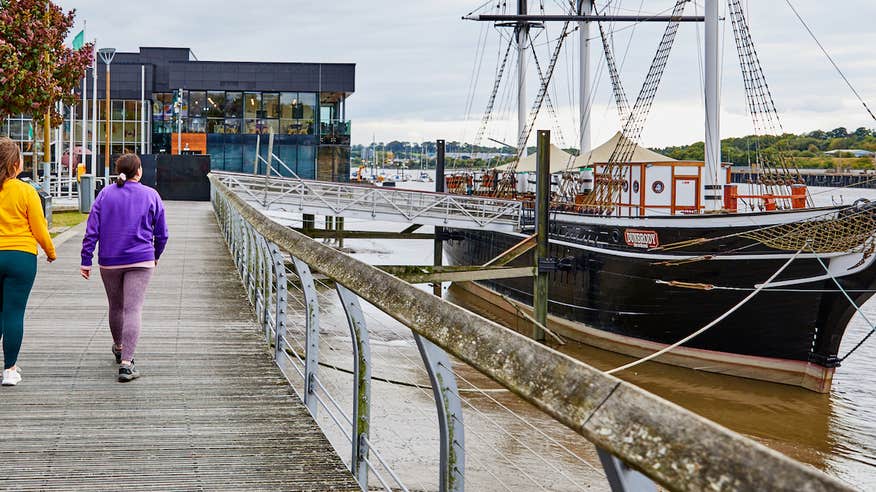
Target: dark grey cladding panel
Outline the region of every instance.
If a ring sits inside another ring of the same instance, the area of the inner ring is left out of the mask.
[[[111,63],[113,64],[118,63],[139,63],[141,60],[139,53],[116,52],[114,56]],[[97,56],[100,57],[100,55]],[[102,58],[101,61],[102,64]]]
[[[154,66],[154,75],[151,82],[147,86],[147,91],[163,92],[172,89],[168,84],[169,74],[168,63],[175,61],[186,62],[189,58],[190,48],[180,48],[140,47],[139,53],[117,52],[111,64],[112,68],[117,64],[145,64]],[[104,70],[104,64],[98,58],[100,70]]]
[[[186,61],[190,59],[190,49],[183,47],[140,47],[139,49],[141,57],[157,61],[160,60],[164,62],[177,61]]]
[[[118,63],[114,60],[110,67],[111,71],[110,76],[112,98],[119,99],[140,99],[141,91],[141,64]],[[145,90],[147,99],[151,99],[154,85],[155,67],[150,64],[144,64],[145,70]],[[105,95],[106,73],[104,64],[98,66],[98,98],[104,99]],[[87,70],[87,92],[89,99],[92,97],[93,71]],[[81,94],[81,83],[77,85],[76,92]]]
[[[198,90],[303,91],[337,91],[351,93],[355,91],[355,64],[281,63],[266,63],[191,61],[189,48],[167,48],[141,47],[138,53],[117,53],[111,65],[113,98],[140,99],[140,64],[147,66],[146,85],[147,99],[154,92],[167,92],[180,88]],[[103,76],[106,66],[98,59],[98,76],[99,96],[103,97]]]
[[[333,91],[354,92],[355,64],[269,63],[221,62],[171,62],[169,65],[170,73],[168,81],[169,87],[180,87],[188,89],[258,90],[263,91]]]
[[[322,91],[326,92],[330,91],[351,93],[355,91],[355,64],[324,64],[322,67]]]

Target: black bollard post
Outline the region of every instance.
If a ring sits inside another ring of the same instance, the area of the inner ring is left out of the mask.
[[[445,140],[437,140],[436,145],[436,165],[435,188],[435,192],[445,192],[445,178],[444,174],[445,164]],[[434,266],[441,266],[443,263],[443,246],[440,238],[443,232],[443,228],[436,225],[435,230],[433,261]],[[442,296],[442,285],[440,281],[433,283],[433,293],[437,296]]]

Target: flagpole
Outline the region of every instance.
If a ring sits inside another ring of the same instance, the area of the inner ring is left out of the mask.
[[[76,111],[75,103],[70,106],[70,143],[68,151],[68,163],[71,167],[74,161],[74,157],[75,135]]]
[[[145,91],[145,65],[141,65],[141,91],[140,132],[140,155],[146,155],[146,129],[145,131],[146,123],[146,114]]]
[[[96,178],[97,174],[96,167],[97,145],[97,124],[98,118],[97,95],[97,77],[96,44],[96,37],[93,42],[92,61],[92,77],[93,81],[92,90],[92,144],[91,167],[91,172]]]
[[[43,159],[44,177],[43,184],[49,184],[50,175],[48,176],[51,164],[51,151],[50,147],[51,143],[51,108],[46,108],[43,124]],[[36,144],[36,130],[34,130],[34,143],[33,147],[34,157],[34,167],[33,174],[34,182],[37,182],[38,172],[37,173]],[[45,22],[48,24],[50,16],[50,4],[48,4],[44,16]],[[47,64],[50,60],[48,51],[44,58]]]
[[[84,165],[86,159],[87,145],[88,111],[87,103],[88,101],[87,88],[87,78],[88,72],[86,68],[82,83],[82,102],[82,134],[81,157],[81,161]],[[85,20],[82,33],[83,35],[83,40],[86,38],[87,20]],[[72,182],[72,177],[73,173],[71,160],[71,164],[68,168],[70,181]]]
[[[62,174],[61,170],[62,166],[62,159],[61,155],[58,151],[62,137],[61,136],[62,127],[54,128],[53,144],[56,151],[54,158],[55,166],[59,179],[57,184],[58,188],[57,196],[61,198],[61,185],[60,178]],[[55,106],[59,113],[63,110],[63,105],[61,102],[57,102]]]

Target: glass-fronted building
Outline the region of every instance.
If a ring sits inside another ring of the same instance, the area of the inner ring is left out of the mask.
[[[267,158],[267,135],[274,130],[274,153],[281,162],[274,166],[281,174],[328,180],[346,180],[349,175],[351,123],[346,117],[346,100],[355,89],[355,64],[234,62],[197,61],[188,48],[141,48],[135,53],[118,52],[111,63],[110,150],[113,155],[124,153],[168,153],[189,152],[210,154],[212,169],[242,172],[264,172],[264,165],[254,168],[257,138],[262,157]],[[87,104],[64,109],[68,117],[61,134],[52,140],[66,142],[59,148],[68,149],[70,140],[70,114],[74,114],[73,133],[74,146],[80,146],[84,130],[87,149],[91,150],[93,125],[92,74],[90,69],[87,78]],[[106,66],[100,60],[97,67],[97,163],[102,163],[106,134],[105,82]],[[0,132],[20,141],[25,151],[33,137],[28,117],[10,118],[0,126]],[[82,126],[83,109],[88,112],[86,126]]]

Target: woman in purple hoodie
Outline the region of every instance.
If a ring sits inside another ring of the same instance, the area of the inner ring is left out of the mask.
[[[109,305],[109,323],[114,343],[112,349],[119,367],[118,378],[119,382],[128,382],[140,376],[133,359],[141,324],[141,312],[146,290],[153,271],[165,247],[168,237],[163,204],[157,192],[139,182],[142,175],[140,158],[132,154],[124,154],[116,162],[116,169],[119,173],[115,186],[106,186],[93,202],[87,223],[87,228],[82,247],[80,273],[86,280],[90,278],[92,259],[95,246],[99,242],[98,262]]]

